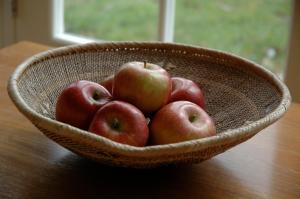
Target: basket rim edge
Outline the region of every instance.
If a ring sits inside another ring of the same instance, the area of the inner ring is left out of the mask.
[[[150,42],[106,42],[102,43],[92,42],[94,43],[82,44],[78,44],[51,49],[37,54],[30,57],[17,66],[16,70],[11,75],[8,81],[7,88],[8,93],[11,99],[20,111],[27,117],[36,121],[47,122],[57,129],[61,126],[65,126],[67,125],[46,117],[32,110],[24,101],[18,91],[17,84],[17,80],[30,64],[42,58],[49,57],[49,53],[54,56],[57,53],[63,53],[67,52],[71,49],[75,50],[89,47],[94,48],[100,45],[103,46],[114,46],[131,44],[132,45],[154,45],[158,44],[160,45],[175,46],[179,47],[183,46],[186,48],[191,48],[196,51],[200,49],[203,50],[207,50],[213,53],[220,53],[223,55],[232,57],[243,61],[253,66],[257,70],[265,75],[276,85],[282,94],[282,99],[277,107],[271,112],[264,117],[249,124],[243,125],[235,129],[229,129],[215,136],[205,138],[166,145],[160,145],[141,147],[135,147],[123,144],[116,143],[107,139],[98,139],[99,136],[95,136],[92,134],[87,135],[87,131],[84,131],[71,126],[67,127],[74,133],[83,134],[91,139],[92,141],[103,142],[113,148],[117,147],[118,151],[122,152],[124,150],[133,152],[150,151],[155,151],[167,148],[184,148],[193,145],[200,147],[204,145],[216,144],[228,139],[235,139],[232,137],[241,136],[260,130],[279,119],[287,110],[290,105],[291,101],[290,93],[286,85],[277,77],[273,73],[259,65],[246,59],[230,53],[217,50],[189,45],[174,43]]]

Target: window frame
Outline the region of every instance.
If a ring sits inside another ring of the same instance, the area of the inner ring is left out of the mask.
[[[96,41],[98,42],[105,41],[105,38],[97,39],[92,39],[82,36],[78,36],[70,33],[66,33],[64,29],[64,0],[53,0],[52,9],[53,20],[52,25],[53,29],[52,33],[54,42],[60,44],[60,45],[79,44],[87,43]],[[175,0],[159,0],[159,21],[157,29],[158,31],[158,35],[157,40],[164,42],[173,42],[174,34],[175,7]]]

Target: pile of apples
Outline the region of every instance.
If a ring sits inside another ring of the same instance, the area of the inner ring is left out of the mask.
[[[209,115],[204,111],[204,98],[203,93],[196,83],[188,79],[180,77],[172,77],[166,70],[159,66],[154,64],[143,62],[129,62],[122,65],[116,73],[99,83],[84,80],[80,80],[71,84],[62,91],[58,98],[56,106],[56,119],[60,121],[107,138],[120,143],[141,147],[148,145],[168,144],[211,136],[216,134],[216,129],[213,121]]]

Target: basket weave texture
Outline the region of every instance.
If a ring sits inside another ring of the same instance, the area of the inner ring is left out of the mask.
[[[234,146],[249,139],[261,130],[279,119],[286,111],[291,101],[288,89],[276,76],[259,65],[237,56],[214,50],[179,44],[152,42],[113,42],[109,43],[93,43],[57,48],[38,54],[21,63],[11,77],[8,83],[8,92],[12,100],[20,111],[39,129],[48,137],[64,147],[80,155],[108,165],[125,167],[140,168],[156,167],[162,165],[188,163],[197,163],[210,158],[225,151]],[[173,76],[178,76],[188,78],[198,83],[203,90],[206,101],[206,111],[214,119],[217,129],[217,136],[172,144],[141,147],[136,147],[117,143],[107,139],[79,129],[55,120],[55,107],[57,98],[63,89],[72,82],[82,79],[99,82],[116,71],[123,64],[130,61],[145,61],[161,65]]]

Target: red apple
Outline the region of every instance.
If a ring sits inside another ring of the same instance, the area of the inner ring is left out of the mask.
[[[113,98],[128,102],[134,105],[138,108],[144,113],[148,113],[156,111],[166,104],[169,100],[170,95],[172,87],[171,80],[170,76],[166,70],[159,66],[154,64],[143,62],[131,62],[123,64],[120,68],[116,73],[114,78],[113,93]]]
[[[117,142],[134,146],[145,146],[148,140],[149,132],[146,119],[142,112],[133,105],[126,102],[118,101],[111,101],[98,110],[89,128],[89,131],[107,138]]]
[[[114,79],[114,75],[111,75],[109,76],[102,81],[101,80],[100,85],[102,85],[104,87],[112,94],[113,83]]]
[[[198,105],[203,108],[204,108],[205,104],[205,102],[203,94],[201,90],[197,84],[191,80],[185,78],[179,77],[173,77],[171,78],[172,82],[172,90],[170,100],[169,102],[178,101],[189,101],[194,103]]]
[[[94,115],[98,109],[111,100],[112,96],[104,87],[94,82],[84,80],[80,80],[71,84],[62,91],[58,98],[56,105],[56,118],[57,120],[71,125],[82,129],[87,130],[92,120]]]
[[[173,143],[212,136],[216,134],[216,129],[213,121],[207,113],[199,106],[191,102],[187,101],[177,101],[168,104],[159,110],[154,117],[150,125],[151,137],[152,144],[166,144]]]

